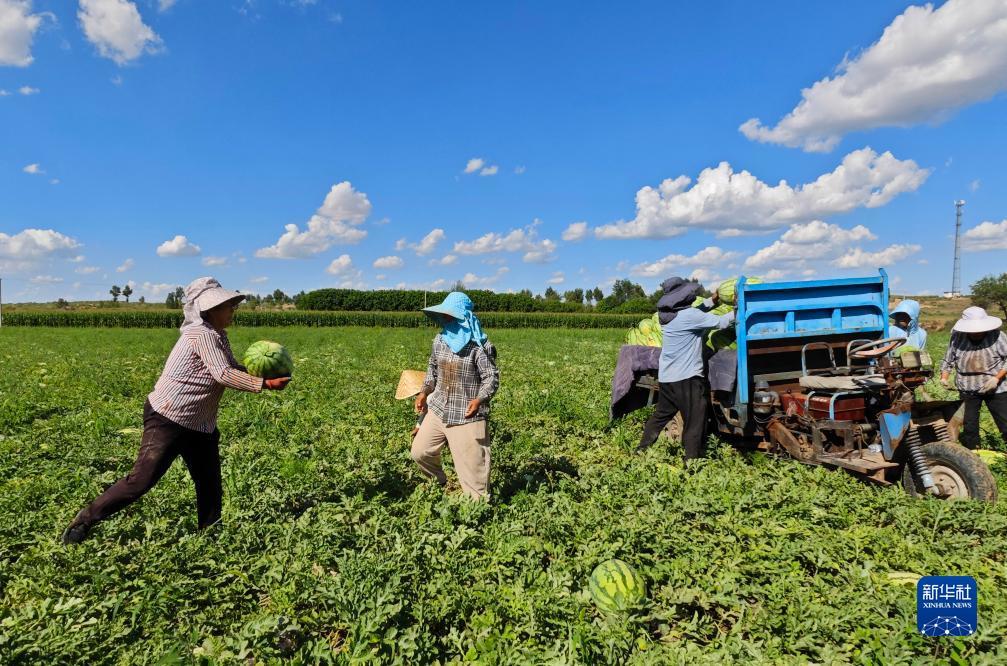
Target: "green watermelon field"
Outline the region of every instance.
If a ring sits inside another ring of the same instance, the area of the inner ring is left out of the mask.
[[[83,505],[130,468],[139,442],[142,406],[178,333],[174,330],[1,328],[0,337],[0,664],[761,664],[1007,664],[1007,465],[996,466],[1001,504],[913,500],[899,489],[870,487],[844,474],[713,445],[710,458],[684,468],[679,446],[663,440],[642,457],[633,454],[646,413],[608,424],[610,380],[623,330],[490,330],[499,351],[502,384],[493,409],[493,501],[485,506],[423,482],[408,455],[412,405],[392,398],[400,370],[425,367],[432,334],[430,329],[318,328],[231,329],[236,352],[263,338],[282,341],[294,354],[294,380],[284,393],[225,395],[220,420],[225,488],[224,522],[205,533],[195,533],[194,491],[181,462],[141,502],[99,526],[77,548],[59,545],[60,531]],[[915,575],[972,574],[979,584],[979,631],[969,638],[933,639],[915,632]],[[628,613],[602,614],[591,601],[588,582],[593,567],[610,558],[623,559],[638,571],[647,586],[647,598]],[[941,354],[947,334],[931,336],[935,357]],[[1000,436],[989,434],[983,446],[1004,449]]]

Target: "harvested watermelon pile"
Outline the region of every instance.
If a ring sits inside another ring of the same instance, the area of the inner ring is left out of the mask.
[[[656,311],[653,316],[642,320],[635,326],[630,329],[626,337],[625,343],[632,345],[653,346],[658,347],[662,346],[663,335],[658,313]]]
[[[59,532],[80,507],[129,468],[139,445],[142,403],[161,369],[178,331],[105,329],[0,329],[0,626],[0,664],[482,663],[493,664],[858,663],[862,664],[1007,663],[1007,501],[994,505],[913,500],[899,490],[870,487],[844,474],[715,447],[709,459],[683,469],[679,445],[658,444],[643,456],[633,455],[645,412],[609,428],[607,418],[610,380],[623,330],[488,330],[499,350],[503,383],[493,414],[493,504],[474,504],[423,482],[407,452],[414,415],[393,396],[401,370],[425,365],[433,331],[426,329],[321,328],[231,329],[231,344],[238,351],[263,338],[282,341],[294,354],[297,382],[281,393],[224,395],[220,422],[225,492],[223,524],[208,533],[195,533],[194,491],[181,462],[140,503],[94,529],[91,538],[76,549],[59,546]],[[979,582],[979,634],[965,638],[929,639],[915,632],[915,577],[937,573],[974,575]],[[647,592],[624,609],[600,609],[590,590],[593,571],[616,558],[636,571]],[[1007,464],[994,466],[1002,498],[1007,498]],[[931,336],[935,358],[942,354],[947,334]],[[983,448],[1004,450],[998,435],[986,435]]]

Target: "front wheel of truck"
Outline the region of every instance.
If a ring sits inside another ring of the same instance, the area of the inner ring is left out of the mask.
[[[944,499],[968,499],[995,502],[997,497],[997,489],[996,480],[985,463],[972,451],[959,445],[946,442],[933,442],[921,445],[921,450],[929,464],[933,478],[940,491],[937,497]],[[921,496],[927,494],[922,482],[912,473],[911,466],[907,463],[904,467],[902,481],[905,489],[911,496]]]

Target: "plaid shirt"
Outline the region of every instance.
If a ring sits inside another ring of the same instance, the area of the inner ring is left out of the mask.
[[[463,424],[487,419],[490,412],[489,402],[499,387],[499,372],[495,365],[496,353],[495,347],[488,340],[483,348],[471,341],[458,353],[454,353],[438,333],[434,341],[422,392],[428,395],[427,406],[448,426]],[[464,418],[469,402],[478,397],[481,403],[477,413],[472,418]]]
[[[965,393],[977,393],[989,378],[999,373],[1007,364],[1007,334],[999,330],[991,333],[978,342],[974,342],[965,334],[958,332],[952,333],[948,349],[941,365],[941,372],[956,371],[956,386],[959,391]],[[1000,393],[1007,392],[1007,380],[1000,383],[995,392]]]
[[[168,357],[163,371],[148,399],[154,411],[183,427],[208,434],[215,430],[219,403],[226,387],[252,392],[262,391],[263,380],[247,373],[234,358],[225,332],[219,331],[205,323],[198,326],[186,326]]]

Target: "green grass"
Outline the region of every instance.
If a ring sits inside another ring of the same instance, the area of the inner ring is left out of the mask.
[[[607,423],[609,384],[622,331],[494,330],[503,382],[493,414],[493,504],[475,505],[422,482],[408,457],[410,406],[392,398],[399,371],[424,366],[432,332],[424,329],[235,329],[230,336],[237,351],[258,338],[281,339],[295,355],[295,380],[283,394],[227,394],[220,415],[225,486],[224,524],[208,533],[195,533],[194,495],[181,463],[175,466],[147,498],[96,528],[91,539],[74,549],[58,545],[58,534],[78,509],[130,467],[138,447],[141,408],[178,333],[170,330],[1,329],[0,336],[0,663],[352,663],[778,663],[1004,663],[1007,658],[1007,506],[911,499],[898,489],[868,486],[842,473],[715,447],[710,459],[683,469],[678,445],[662,443],[641,457],[632,454],[645,413],[611,427]],[[887,572],[974,575],[980,590],[980,632],[972,637],[938,641],[915,634],[915,590],[889,581]],[[597,563],[615,556],[637,567],[648,585],[648,601],[626,615],[602,616],[589,601],[588,576]],[[997,469],[1001,496],[1007,496],[1007,469]]]

